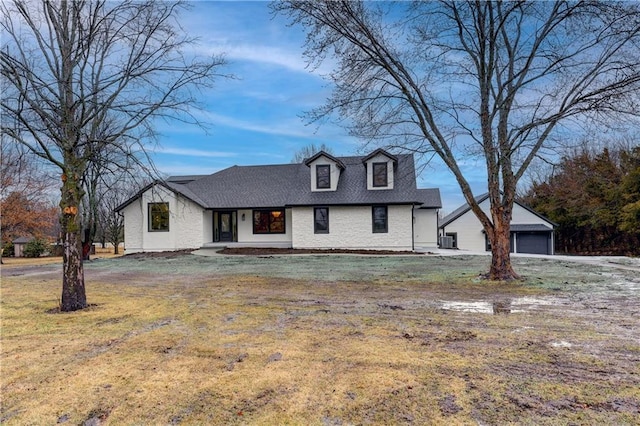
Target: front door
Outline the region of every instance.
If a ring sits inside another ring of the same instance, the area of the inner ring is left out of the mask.
[[[218,227],[219,231],[220,241],[227,242],[233,242],[233,231],[232,212],[219,212],[219,225]]]

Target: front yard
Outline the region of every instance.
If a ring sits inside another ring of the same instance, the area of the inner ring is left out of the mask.
[[[2,267],[2,342],[0,423],[6,424],[219,424],[267,424],[334,425],[359,424],[639,424],[640,418],[640,278],[637,271],[573,263],[551,259],[514,259],[516,270],[528,278],[524,284],[486,283],[477,278],[488,266],[487,256],[234,256],[200,257],[183,253],[159,257],[129,256],[86,263],[89,310],[67,314],[55,312],[61,284],[60,265]]]

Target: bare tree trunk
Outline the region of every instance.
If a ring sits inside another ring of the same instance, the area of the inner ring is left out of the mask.
[[[63,271],[63,280],[62,299],[60,307],[62,311],[67,312],[74,311],[86,308],[87,305],[85,287],[82,254],[82,243],[79,232],[73,232],[68,230],[64,232]]]
[[[520,279],[520,277],[513,269],[511,262],[510,251],[511,247],[510,236],[510,225],[512,217],[512,212],[513,200],[510,195],[507,200],[492,203],[491,211],[493,227],[487,231],[492,247],[492,259],[488,277],[490,280],[509,281]]]
[[[515,280],[520,278],[518,274],[516,274],[512,267],[510,253],[510,229],[509,222],[503,223],[498,223],[496,222],[494,226],[494,237],[492,243],[492,259],[488,278],[492,280],[507,281]]]
[[[64,174],[63,178],[62,195],[60,205],[62,211],[61,220],[61,225],[63,237],[63,280],[62,297],[60,309],[65,312],[74,311],[86,308],[87,304],[86,297],[83,265],[82,246],[82,230],[81,219],[78,213],[78,208],[82,196],[79,178],[73,174],[68,175]]]

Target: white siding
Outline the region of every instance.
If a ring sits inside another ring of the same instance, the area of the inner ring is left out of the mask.
[[[213,242],[213,212],[210,210],[204,210],[203,213],[202,241],[206,244],[207,243]]]
[[[175,198],[173,210],[171,201],[170,203],[170,219],[175,225],[174,241],[176,249],[200,248],[204,244],[203,235],[204,226],[203,221],[205,216],[203,208],[183,197]]]
[[[314,234],[314,207],[297,207],[292,209],[293,248],[320,248],[324,249],[335,248],[358,249],[401,250],[412,250],[412,206],[404,205],[400,206],[388,206],[388,233],[372,233],[372,206],[329,206],[329,234]]]
[[[438,224],[437,209],[419,209],[417,207],[414,211],[415,222],[414,220],[414,243],[415,247],[428,248],[437,248]]]
[[[481,224],[472,211],[467,211],[467,212],[451,223],[444,228],[444,233],[457,233],[457,248],[464,250],[475,251],[485,251],[485,235]]]
[[[180,249],[197,248],[203,246],[203,221],[206,215],[201,207],[183,197],[179,197],[174,193],[161,186],[155,185],[123,210],[125,221],[125,243],[126,253],[134,253],[144,251],[167,251]],[[148,203],[169,202],[169,232],[149,232],[148,225]]]
[[[134,253],[143,251],[142,233],[144,221],[141,205],[141,198],[137,199],[122,210],[122,213],[124,217],[124,241],[126,253]]]
[[[513,215],[512,219],[511,224],[515,225],[518,224],[543,224],[551,228],[554,226],[547,221],[544,220],[535,214],[517,204],[514,204]]]
[[[442,233],[457,233],[457,246],[459,249],[473,251],[486,251],[485,236],[482,226],[479,220],[471,210],[470,210],[446,226]],[[543,224],[552,229],[552,224],[544,220],[535,214],[517,204],[514,204],[511,225],[522,224]],[[490,217],[490,201],[487,199],[480,204],[481,209]]]

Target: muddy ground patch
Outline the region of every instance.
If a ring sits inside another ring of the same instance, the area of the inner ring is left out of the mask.
[[[86,265],[89,309],[71,314],[51,313],[59,293],[59,271],[50,266],[2,270],[2,404],[0,420],[8,424],[79,424],[89,421],[99,424],[482,424],[637,424],[640,416],[639,276],[631,271],[545,259],[513,259],[517,270],[528,279],[521,284],[488,283],[477,278],[487,269],[488,258],[481,256],[223,256],[207,258],[183,254],[165,257],[129,257],[91,262]]]

